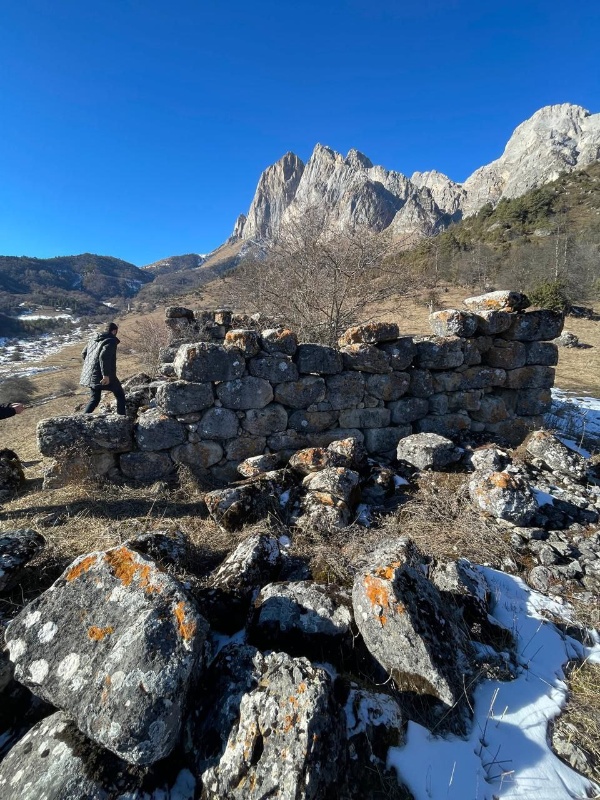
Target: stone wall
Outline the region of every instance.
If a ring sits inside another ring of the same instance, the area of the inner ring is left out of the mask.
[[[396,323],[372,323],[351,328],[341,337],[338,348],[298,342],[294,333],[282,327],[263,330],[232,328],[232,318],[225,312],[198,320],[189,309],[168,309],[167,322],[177,342],[165,351],[167,379],[153,382],[135,420],[112,419],[113,435],[106,434],[107,418],[80,419],[71,438],[65,432],[64,418],[43,421],[37,433],[42,454],[54,456],[84,440],[88,452],[101,456],[130,479],[148,480],[166,477],[182,464],[222,482],[236,479],[239,462],[262,453],[279,453],[284,457],[301,448],[326,445],[341,438],[358,437],[371,455],[393,458],[399,440],[412,433],[431,432],[460,440],[473,433],[514,446],[542,424],[542,415],[549,410],[558,348],[551,340],[560,335],[564,321],[560,313],[539,309],[525,310],[529,305],[526,296],[513,292],[497,292],[465,300],[466,310],[446,310],[431,314],[432,337],[402,336]],[[94,446],[94,426],[105,426],[98,444]],[[212,338],[213,341],[182,342],[183,338]],[[109,462],[106,453],[119,453]]]

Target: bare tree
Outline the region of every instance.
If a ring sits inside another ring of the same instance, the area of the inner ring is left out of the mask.
[[[131,341],[133,350],[139,357],[142,367],[147,370],[153,376],[157,374],[161,362],[160,351],[170,343],[170,334],[163,320],[151,315],[141,315],[131,327],[129,337]]]
[[[263,258],[247,259],[228,279],[232,304],[249,312],[261,312],[290,326],[302,340],[333,344],[347,327],[359,321],[366,321],[377,316],[376,306],[392,293],[397,294],[403,290],[406,279],[399,275],[391,257],[399,245],[383,233],[375,233],[366,229],[342,230],[325,222],[319,210],[308,210],[300,217],[286,224],[275,240],[266,244]]]

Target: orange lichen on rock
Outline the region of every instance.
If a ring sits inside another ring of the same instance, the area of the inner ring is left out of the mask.
[[[184,601],[180,601],[175,607],[174,612],[177,622],[178,630],[183,639],[187,641],[191,639],[195,635],[197,627],[196,622],[193,621],[189,622],[185,622],[185,605]]]
[[[151,578],[153,570],[152,566],[147,564],[142,564],[136,561],[133,553],[127,547],[122,547],[108,551],[105,555],[105,559],[112,569],[116,578],[122,582],[124,586],[129,586],[137,576],[139,584],[147,593],[155,592],[159,592],[160,588],[152,583]]]
[[[113,626],[109,626],[102,628],[95,626],[91,626],[88,630],[88,634],[89,638],[95,641],[99,641],[103,640],[106,636],[112,634],[114,630]]]
[[[515,488],[515,483],[514,479],[509,473],[503,472],[496,472],[489,475],[488,482],[495,487],[502,489]]]
[[[299,694],[306,692],[307,688],[307,687],[306,683],[302,682],[299,685],[298,690]]]
[[[101,697],[101,702],[106,703],[108,699],[109,691],[112,682],[110,675],[105,675],[105,682],[106,686],[103,690]]]
[[[364,579],[365,593],[367,598],[372,606],[378,606],[382,609],[379,613],[379,619],[382,625],[387,624],[387,617],[382,611],[390,609],[390,604],[389,589],[381,579],[367,574]]]
[[[393,580],[395,570],[401,566],[402,566],[402,562],[398,561],[394,561],[385,567],[381,567],[376,570],[375,573],[378,577],[388,580]]]
[[[86,557],[68,571],[66,577],[67,581],[71,582],[81,576],[83,573],[88,571],[97,562],[97,555],[91,555]]]
[[[282,729],[284,733],[289,732],[296,724],[298,720],[298,716],[295,712],[285,716]]]

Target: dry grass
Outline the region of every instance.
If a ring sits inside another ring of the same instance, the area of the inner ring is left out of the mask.
[[[418,482],[418,490],[406,504],[395,514],[381,520],[381,531],[388,537],[406,536],[411,538],[424,553],[433,555],[436,559],[449,560],[464,557],[476,563],[499,567],[515,555],[509,543],[500,536],[498,526],[482,517],[469,501],[467,486],[468,479],[462,473],[423,473]]]
[[[586,661],[572,668],[568,677],[569,695],[568,703],[554,727],[561,731],[563,738],[584,752],[589,769],[585,771],[587,777],[600,783],[600,665]]]

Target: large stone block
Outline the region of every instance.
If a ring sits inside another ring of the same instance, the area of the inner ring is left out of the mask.
[[[405,425],[413,422],[427,415],[429,411],[429,403],[427,399],[416,397],[408,397],[389,403],[388,407],[391,412],[391,422],[395,425]]]
[[[24,567],[33,558],[43,549],[46,543],[44,538],[33,530],[24,528],[13,530],[7,530],[0,533],[0,592],[8,591],[18,580]]]
[[[502,397],[491,395],[487,395],[482,398],[479,410],[471,411],[471,416],[474,420],[486,423],[497,423],[509,419],[511,415]]]
[[[530,307],[530,302],[526,295],[518,292],[505,290],[499,290],[492,292],[467,298],[463,301],[465,306],[471,310],[477,313],[484,311],[519,311]]]
[[[169,417],[161,409],[155,408],[147,411],[139,416],[135,429],[135,439],[140,450],[166,450],[185,442],[187,433],[185,426],[181,423]]]
[[[429,370],[419,369],[411,369],[409,373],[410,377],[410,392],[414,397],[425,398],[440,390],[434,388],[434,378],[432,374]]]
[[[443,415],[429,415],[420,419],[415,422],[415,427],[417,431],[428,433],[434,433],[446,437],[455,437],[469,430],[471,426],[471,420],[467,412],[456,412]]]
[[[233,381],[229,381],[218,384],[216,388],[217,395],[223,407],[236,410],[245,410],[262,408],[270,403],[273,399],[273,390],[270,383],[265,379],[252,376],[247,376]]]
[[[495,387],[501,387],[505,385],[507,372],[505,370],[498,368],[486,366],[476,366],[468,369],[461,373],[461,379],[459,389],[465,391]]]
[[[343,368],[343,364],[342,357],[338,350],[324,345],[316,344],[299,344],[295,358],[299,372],[304,374],[311,373],[326,375],[332,375],[341,372]]]
[[[399,335],[399,329],[397,323],[385,322],[373,322],[351,327],[344,332],[338,342],[340,348],[350,345],[363,343],[370,344],[393,341],[397,339]]]
[[[526,366],[518,369],[508,370],[506,373],[505,387],[511,389],[551,388],[554,384],[555,371],[553,367],[539,366]]]
[[[526,365],[556,366],[558,362],[558,347],[554,342],[540,341],[526,343]]]
[[[394,401],[400,398],[407,392],[410,385],[410,376],[404,372],[394,372],[387,374],[373,374],[368,376],[366,383],[366,390],[367,394],[378,399],[386,401]]]
[[[62,416],[41,420],[37,426],[37,444],[42,456],[56,456],[63,455],[67,452],[76,452],[98,453],[103,451],[114,452],[125,452],[131,450],[133,445],[133,423],[125,416],[109,414],[95,415]]]
[[[205,469],[219,462],[223,456],[223,448],[217,442],[211,441],[190,443],[173,448],[170,452],[172,458],[175,463],[188,466],[193,469],[196,468]]]
[[[247,434],[243,434],[225,443],[225,454],[227,459],[233,461],[241,461],[254,456],[260,455],[264,452],[266,445],[266,437],[262,436],[252,436]]]
[[[279,353],[291,356],[296,352],[298,342],[296,334],[287,328],[279,327],[279,328],[264,330],[261,334],[261,341],[263,350],[270,354]]]
[[[344,347],[340,350],[345,368],[362,372],[373,373],[387,373],[392,371],[388,354],[384,351],[371,344],[353,344]]]
[[[532,416],[544,415],[550,411],[552,403],[552,398],[550,388],[535,388],[537,389],[522,390],[515,392],[516,396],[516,414],[529,417]]]
[[[245,418],[242,422],[242,428],[249,433],[256,436],[269,436],[277,432],[285,430],[288,425],[288,414],[284,407],[278,404],[273,403],[261,409],[253,409],[248,411]]]
[[[238,435],[239,421],[235,412],[229,409],[221,408],[216,407],[208,410],[202,417],[197,426],[198,433],[202,439],[231,439]]]
[[[509,329],[512,323],[513,316],[513,312],[489,309],[491,310],[479,310],[477,313],[477,319],[478,323],[477,332],[480,334],[494,336],[501,333]]]
[[[476,316],[472,313],[454,309],[445,309],[431,314],[429,318],[429,323],[433,333],[439,337],[457,336],[464,338],[468,338],[474,335],[477,328],[478,320]]]
[[[451,337],[432,337],[416,341],[417,354],[415,360],[415,365],[421,369],[444,370],[454,368],[459,366],[464,362],[463,344],[460,339]]]
[[[437,371],[432,374],[428,373],[431,375],[432,391],[427,395],[449,392],[456,392],[460,390],[463,383],[462,376],[465,372],[451,371],[445,372],[441,371]]]
[[[326,384],[323,378],[313,375],[306,375],[301,377],[298,381],[293,381],[277,384],[275,388],[275,401],[295,409],[304,409],[316,403],[323,401],[326,395]]]
[[[400,440],[412,434],[412,428],[409,424],[402,426],[392,426],[381,428],[372,428],[364,430],[365,442],[365,447],[370,454],[383,453],[395,450]]]
[[[162,382],[156,391],[156,400],[159,406],[169,415],[176,416],[187,414],[203,410],[213,405],[214,401],[213,387],[211,383],[192,383],[186,381]]]
[[[526,526],[533,518],[538,509],[538,504],[529,485],[521,476],[512,474],[506,471],[494,472],[475,473],[469,484],[469,491],[472,501],[480,508],[493,516],[513,523],[520,526]]]
[[[363,375],[358,372],[343,372],[326,378],[327,391],[326,398],[329,402],[333,410],[338,410],[356,407],[363,402],[365,391],[365,380]]]
[[[258,354],[261,348],[260,337],[257,331],[250,329],[232,329],[226,333],[224,344],[225,348],[233,347],[238,349],[246,358],[250,358]]]
[[[358,429],[333,428],[325,431],[307,434],[308,446],[313,447],[328,447],[331,445],[335,446],[334,443],[341,443],[349,439],[356,439],[359,444],[364,441],[364,435],[362,431]]]
[[[289,415],[288,426],[292,429],[304,434],[321,432],[331,427],[336,424],[339,416],[339,411],[310,412],[301,410],[296,410]]]
[[[120,458],[120,468],[122,473],[127,477],[133,480],[146,483],[157,481],[169,476],[174,471],[175,467],[174,463],[169,454],[162,452],[143,452],[138,451],[122,454]]]
[[[386,343],[379,345],[379,348],[389,356],[392,369],[396,371],[401,371],[405,370],[412,365],[416,352],[416,346],[412,337],[401,337],[392,343]]]
[[[297,381],[299,376],[297,367],[290,357],[283,354],[271,354],[273,355],[260,356],[253,358],[248,361],[248,369],[251,375],[256,377],[263,378],[275,384],[287,381]]]
[[[509,341],[501,339],[495,339],[493,347],[489,349],[485,356],[486,362],[489,366],[506,370],[520,368],[526,364],[527,357],[525,345],[517,341]]]
[[[86,736],[133,764],[150,764],[168,755],[177,744],[193,678],[200,666],[208,626],[178,582],[157,568],[153,561],[121,545],[105,552],[95,552],[78,558],[47,591],[23,609],[7,628],[6,638],[17,679],[41,697],[69,714]]]
[[[524,341],[553,340],[561,334],[564,324],[564,316],[562,312],[545,309],[538,309],[515,315],[511,326],[502,336],[507,339]]]
[[[364,408],[362,409],[353,409],[341,411],[339,415],[339,423],[340,427],[355,428],[381,428],[390,425],[391,413],[390,408]]]
[[[400,440],[397,447],[397,459],[408,463],[420,470],[430,469],[440,470],[460,460],[464,451],[453,443],[450,439],[435,433],[416,433],[408,436]]]
[[[174,366],[177,377],[186,381],[201,383],[205,382],[233,380],[242,376],[245,370],[245,361],[243,353],[235,347],[226,348],[222,345],[213,343],[200,342],[193,344],[186,344],[181,346],[174,361]]]

